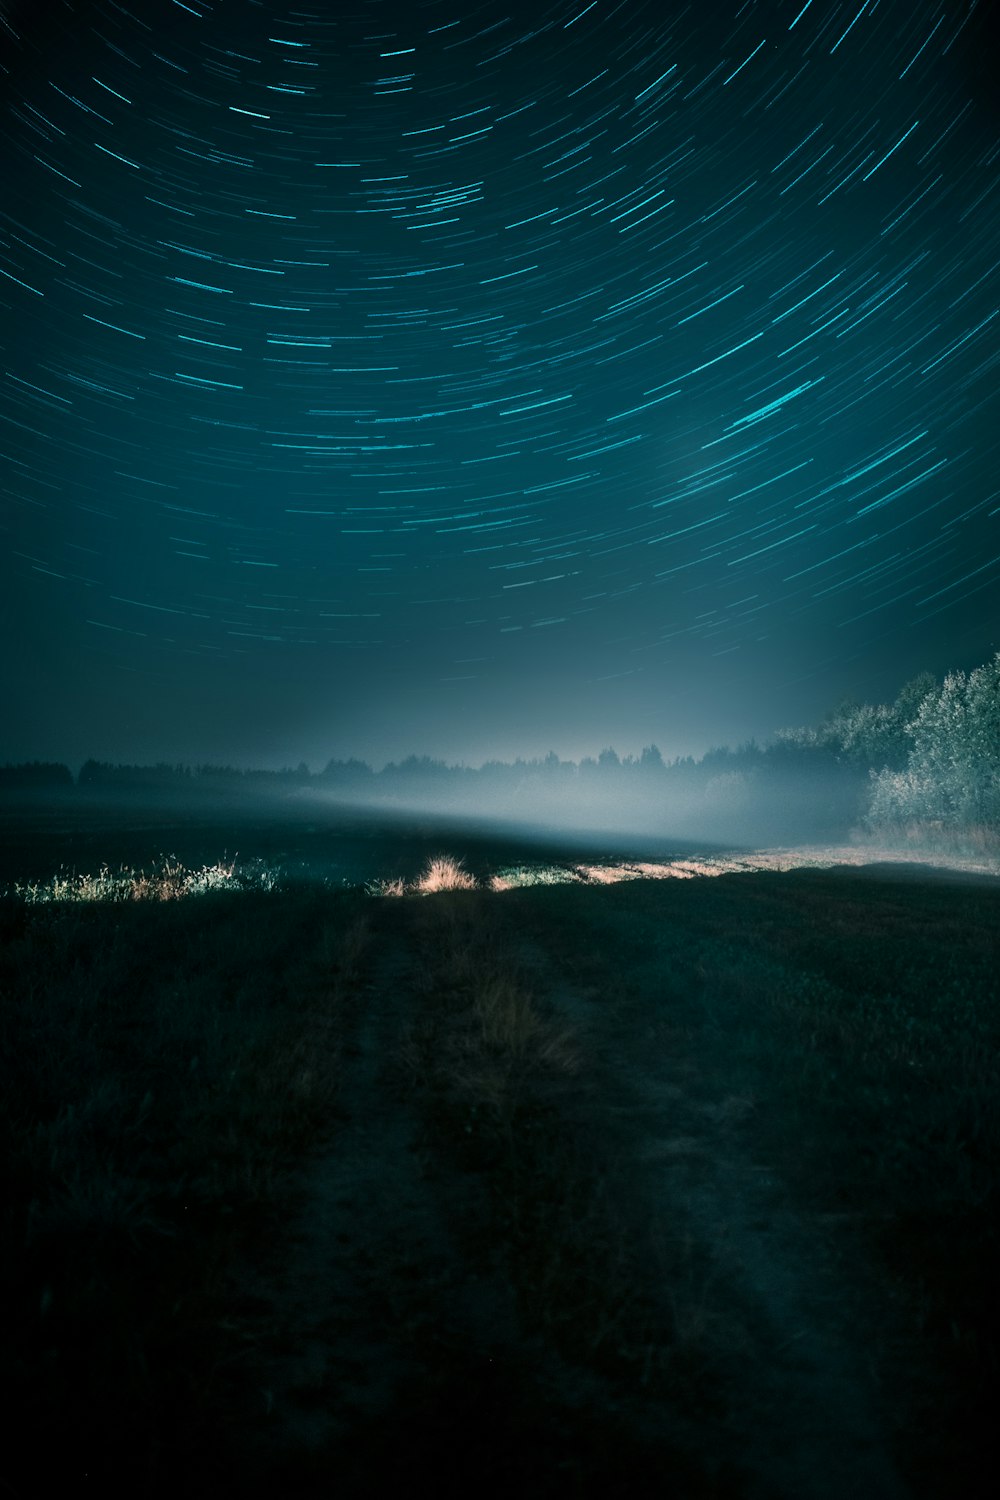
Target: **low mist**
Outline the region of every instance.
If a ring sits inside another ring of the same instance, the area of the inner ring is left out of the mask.
[[[909,681],[888,704],[843,703],[816,726],[781,730],[763,747],[752,741],[666,762],[655,744],[621,757],[611,746],[578,762],[548,756],[469,767],[414,754],[377,770],[360,759],[332,760],[318,773],[303,763],[283,771],[248,770],[216,765],[124,765],[88,760],[75,778],[65,764],[34,763],[0,768],[0,795],[11,800],[81,810],[117,809],[117,823],[144,807],[166,817],[234,825],[254,820],[360,828],[366,822],[386,837],[412,820],[500,832],[519,838],[614,842],[637,854],[647,848],[660,854],[678,843],[740,848],[868,839],[885,843],[994,850],[1000,842],[1000,655],[972,672],[949,673],[941,684],[927,673]]]
[[[743,847],[771,843],[804,843],[847,835],[860,818],[866,779],[834,772],[803,774],[731,769],[705,773],[695,765],[637,773],[627,766],[593,772],[570,763],[548,768],[543,764],[454,772],[429,770],[374,776],[369,787],[323,787],[317,779],[287,795],[286,805],[323,813],[390,814],[506,829],[523,837],[616,841],[662,846],[679,842]]]

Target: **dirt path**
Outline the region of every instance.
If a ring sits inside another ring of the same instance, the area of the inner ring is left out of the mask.
[[[298,1187],[301,1206],[283,1242],[281,1261],[261,1267],[254,1291],[268,1305],[267,1328],[254,1359],[259,1421],[253,1436],[253,1463],[307,1493],[330,1479],[332,1454],[338,1483],[346,1495],[365,1494],[379,1472],[434,1442],[431,1408],[457,1404],[443,1392],[463,1366],[489,1365],[490,1350],[513,1337],[512,1311],[500,1287],[470,1283],[464,1272],[441,1207],[417,1119],[403,1097],[394,1063],[412,1013],[414,956],[391,910],[383,910],[375,935],[374,954],[345,1053],[338,1126],[332,1143],[307,1169]]]
[[[511,1284],[500,1265],[470,1264],[460,1247],[461,1228],[489,1221],[485,1189],[474,1175],[457,1170],[432,1150],[398,1060],[421,1004],[422,956],[409,930],[408,913],[386,904],[376,916],[375,953],[346,1052],[338,1122],[332,1143],[306,1168],[298,1185],[299,1209],[275,1248],[243,1277],[239,1296],[255,1305],[253,1347],[241,1384],[252,1422],[235,1433],[235,1460],[251,1485],[268,1475],[284,1494],[325,1497],[335,1477],[337,1492],[351,1500],[414,1483],[491,1495],[586,1494],[592,1478],[606,1490],[621,1440],[614,1420],[598,1415],[608,1403],[608,1387],[582,1371],[569,1370],[550,1349],[522,1333]]]
[[[736,1495],[702,1478],[702,1464],[679,1453],[671,1414],[654,1412],[637,1424],[628,1396],[598,1371],[566,1360],[546,1338],[525,1330],[506,1247],[483,1251],[484,1227],[496,1222],[488,1175],[462,1168],[432,1141],[399,1057],[426,997],[425,951],[413,936],[412,910],[385,903],[376,914],[375,954],[346,1050],[337,1124],[331,1143],[303,1173],[297,1189],[298,1211],[269,1251],[242,1274],[237,1292],[250,1329],[231,1442],[232,1463],[247,1484],[280,1483],[282,1494],[325,1498],[335,1477],[337,1492],[350,1499],[412,1484],[493,1496],[549,1497],[604,1495],[617,1483],[632,1497],[668,1494],[687,1500]]]
[[[398,1056],[426,994],[425,955],[414,934],[415,903],[384,902],[376,910],[373,957],[346,1050],[338,1125],[331,1143],[303,1174],[298,1215],[243,1290],[257,1299],[257,1333],[246,1380],[251,1420],[241,1459],[249,1474],[280,1476],[284,1494],[325,1495],[333,1475],[346,1498],[419,1480],[540,1498],[597,1493],[618,1481],[621,1494],[748,1500],[840,1500],[852,1494],[898,1500],[907,1494],[891,1459],[876,1374],[863,1334],[864,1295],[844,1272],[851,1246],[834,1228],[799,1211],[755,1144],[753,1101],[707,1084],[695,1044],[669,1031],[655,1015],[578,990],[544,942],[500,921],[501,940],[529,974],[543,1004],[569,1019],[581,1036],[586,1070],[567,1108],[613,1166],[624,1223],[635,1236],[653,1316],[672,1326],[674,1350],[647,1391],[562,1356],[545,1337],[525,1331],[508,1262],[468,1263],[462,1227],[491,1222],[489,1173],[464,1171],[435,1148],[400,1074]]]
[[[387,1317],[399,1255],[431,1252],[426,1240],[439,1238],[439,1226],[430,1220],[411,1151],[412,1121],[396,1105],[385,1081],[385,1063],[399,1034],[398,1003],[406,960],[395,943],[382,943],[358,1003],[344,1057],[337,1130],[332,1144],[309,1166],[298,1187],[302,1205],[289,1231],[283,1263],[271,1268],[276,1278],[271,1285],[273,1332],[259,1372],[261,1456],[279,1457],[295,1452],[304,1464],[385,1404],[388,1390],[407,1370],[400,1338]],[[408,1234],[402,1243],[395,1232],[405,1219]]]

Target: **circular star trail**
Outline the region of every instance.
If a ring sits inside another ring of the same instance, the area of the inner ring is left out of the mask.
[[[4,560],[10,753],[236,759],[357,753],[376,760],[417,748],[457,758],[658,742],[680,752],[817,713],[845,691],[888,697],[912,671],[977,665],[994,649],[1000,556],[997,468],[997,121],[984,61],[992,45],[983,5],[859,0],[671,6],[656,0],[283,4],[197,0],[7,5],[0,22],[5,178],[0,210]]]

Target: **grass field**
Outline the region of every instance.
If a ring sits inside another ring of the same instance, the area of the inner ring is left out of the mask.
[[[357,1496],[437,1477],[480,1494],[707,1496],[975,1495],[991,1445],[1000,1327],[997,1299],[1000,1120],[999,883],[895,867],[461,889],[442,866],[392,899],[300,882],[295,888],[171,890],[171,899],[0,901],[4,1155],[10,1180],[2,1231],[8,1429],[0,1480],[15,1497],[88,1484],[150,1495],[215,1491]]]

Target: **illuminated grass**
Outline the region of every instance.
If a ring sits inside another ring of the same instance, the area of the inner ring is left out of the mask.
[[[461,860],[447,855],[442,855],[431,858],[425,870],[417,880],[415,890],[422,894],[429,894],[447,890],[468,890],[475,889],[477,883],[474,876],[465,870]]]
[[[45,880],[21,881],[0,889],[0,894],[30,903],[121,903],[137,901],[167,901],[219,892],[277,892],[293,885],[337,889],[352,886],[380,899],[482,888],[498,894],[523,888],[569,885],[608,885],[636,881],[685,880],[729,874],[883,864],[929,865],[977,874],[1000,874],[1000,862],[984,836],[977,848],[937,847],[908,840],[899,829],[896,842],[860,841],[847,845],[780,848],[700,854],[655,861],[613,859],[583,863],[535,863],[527,861],[501,867],[479,882],[458,857],[447,854],[434,855],[414,880],[398,876],[365,879],[325,876],[313,870],[292,873],[262,858],[243,860],[228,855],[196,867],[183,864],[175,854],[161,854],[150,868],[102,864],[96,873],[62,868]]]
[[[391,879],[379,879],[366,883],[365,888],[368,894],[380,897],[403,897],[407,892],[407,887],[401,876]]]
[[[407,884],[401,876],[390,879],[378,879],[366,883],[365,888],[368,894],[381,897],[400,897],[413,894],[424,895],[457,890],[473,890],[477,888],[477,882],[474,876],[465,869],[461,860],[448,855],[439,855],[431,858],[424,870],[414,882]]]
[[[518,865],[503,868],[495,873],[489,881],[489,889],[499,892],[525,887],[574,883],[580,878],[572,869],[553,865],[541,866]]]
[[[186,867],[172,855],[162,856],[150,871],[121,866],[114,872],[106,864],[96,873],[61,870],[45,881],[15,883],[6,893],[29,903],[164,901],[222,891],[274,890],[278,883],[278,875],[261,860],[237,869],[235,859],[193,869]]]

